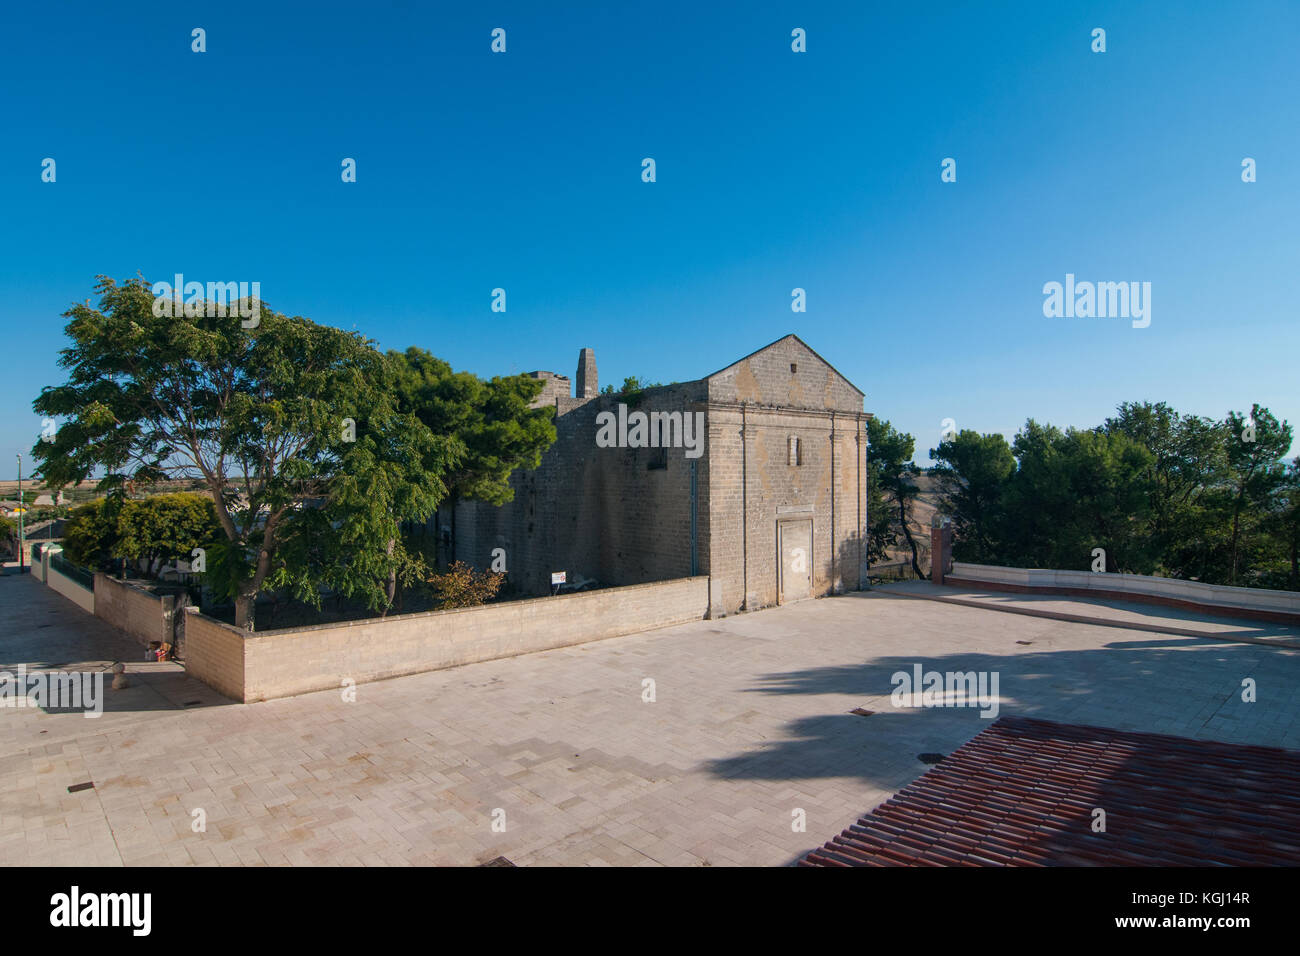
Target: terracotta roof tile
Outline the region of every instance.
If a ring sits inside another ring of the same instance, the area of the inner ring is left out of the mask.
[[[1300,865],[1300,752],[1059,723],[1008,715],[992,725],[852,827],[799,862],[802,866],[993,865],[1074,865],[1217,866]],[[1106,833],[1092,832],[1092,810],[1106,810]]]

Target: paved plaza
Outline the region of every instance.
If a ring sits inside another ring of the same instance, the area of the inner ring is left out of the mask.
[[[997,672],[1003,713],[1113,728],[1300,749],[1300,649],[1043,618],[881,592],[847,595],[519,657],[358,686],[352,702],[334,690],[249,705],[233,704],[170,664],[146,664],[140,648],[28,576],[0,577],[0,665],[97,670],[124,659],[133,686],[111,692],[103,716],[0,708],[0,865],[298,864],[478,864],[503,856],[518,865],[786,865],[840,831],[928,769],[918,754],[951,752],[991,724],[974,708],[901,709],[891,705],[892,673],[911,669]],[[1257,702],[1241,700],[1245,679],[1255,682]]]

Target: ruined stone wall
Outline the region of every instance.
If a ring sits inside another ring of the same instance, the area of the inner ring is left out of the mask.
[[[512,475],[515,501],[501,507],[463,502],[456,514],[456,557],[481,568],[489,567],[493,548],[505,548],[509,587],[520,594],[548,594],[551,572],[566,571],[571,582],[588,577],[606,585],[620,586],[690,575],[691,462],[683,448],[667,448],[661,457],[653,448],[599,448],[596,443],[598,413],[617,410],[621,396],[608,395],[585,401],[574,399],[558,402],[557,438],[537,469]],[[696,382],[645,391],[631,411],[703,411],[704,384]],[[697,496],[704,498],[707,445],[703,456],[695,460]],[[707,548],[700,547],[697,573],[707,573]],[[696,503],[701,531],[706,521],[706,505]]]

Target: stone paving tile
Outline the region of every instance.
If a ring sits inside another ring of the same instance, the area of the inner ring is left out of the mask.
[[[115,699],[98,719],[32,710],[0,710],[0,865],[474,865],[502,855],[519,865],[786,865],[926,771],[919,752],[950,752],[988,725],[973,708],[893,708],[891,675],[918,663],[928,670],[989,670],[1000,674],[1001,710],[1056,720],[1279,746],[1300,747],[1300,651],[1050,620],[874,593],[823,600],[520,657],[360,686],[355,704],[333,691],[245,706],[207,695],[203,707],[181,708],[174,702],[199,698],[198,684],[179,673],[146,674],[170,683],[166,693]],[[0,660],[40,649],[31,622],[59,621],[59,653],[93,661],[113,658],[113,633],[36,582],[0,578],[0,618],[19,632],[13,644],[0,632]],[[1259,684],[1257,704],[1239,699],[1246,676]],[[657,702],[641,701],[642,678],[656,680]],[[95,789],[69,795],[68,785],[93,779]],[[206,831],[194,832],[194,809],[206,810]],[[795,809],[805,811],[806,832],[791,828]],[[493,831],[494,812],[504,810],[505,832]],[[866,719],[847,713],[857,706],[877,712]],[[12,603],[34,605],[13,618]]]

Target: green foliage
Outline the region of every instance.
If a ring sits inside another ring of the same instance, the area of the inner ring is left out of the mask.
[[[122,501],[103,498],[73,508],[65,525],[62,543],[66,559],[79,566],[99,570],[107,570],[112,560],[118,553],[119,532],[117,523]]]
[[[479,571],[458,560],[444,573],[433,575],[429,580],[442,608],[461,608],[481,605],[495,596],[504,582],[506,575],[488,571]]]
[[[868,467],[868,497],[867,560],[869,564],[875,564],[884,560],[890,551],[897,543],[897,535],[893,514],[886,502],[879,477],[880,469],[869,458]]]
[[[1098,429],[1065,431],[1029,420],[1009,450],[1001,436],[963,432],[931,451],[940,481],[940,508],[954,518],[957,559],[1015,566],[1090,569],[1094,547],[1106,550],[1106,570],[1194,579],[1212,583],[1295,589],[1298,581],[1296,552],[1297,465],[1281,461],[1292,440],[1291,427],[1257,405],[1249,415],[1233,412],[1220,421],[1179,414],[1165,403],[1125,403]]]
[[[125,501],[120,510],[117,523],[118,553],[127,558],[165,564],[180,560],[191,561],[194,548],[209,548],[222,534],[213,503],[209,497],[194,493],[172,493]]]
[[[867,539],[869,560],[879,560],[891,548],[897,545],[901,535],[911,550],[913,570],[918,577],[922,576],[918,558],[918,547],[909,525],[918,487],[912,479],[919,472],[913,460],[914,436],[897,431],[887,420],[873,418],[868,421],[868,520]]]
[[[301,600],[318,601],[321,586],[363,596],[373,608],[386,607],[386,583],[399,564],[391,545],[401,520],[423,520],[448,492],[443,477],[459,458],[452,442],[396,408],[392,370],[372,344],[359,335],[276,313],[260,303],[254,320],[231,316],[153,316],[150,285],[140,277],[122,283],[100,276],[98,306],[77,305],[67,312],[69,345],[59,359],[69,376],[65,384],[43,390],[32,405],[38,414],[65,419],[51,444],[41,441],[32,449],[47,487],[74,484],[102,469],[101,492],[145,486],[164,479],[200,479],[213,498],[226,546],[218,550],[236,599],[236,623],[252,629],[255,594],[272,587],[289,587]],[[347,419],[355,423],[355,441],[347,441]]]
[[[1227,479],[1227,449],[1230,437],[1226,424],[1195,416],[1183,416],[1164,403],[1124,403],[1101,427],[1109,433],[1123,434],[1144,445],[1153,455],[1144,477],[1150,505],[1144,531],[1153,552],[1160,556],[1161,573],[1175,577],[1207,579],[1214,576],[1213,543],[1219,521],[1215,490]]]
[[[1088,570],[1091,566],[1093,549],[1100,547],[1106,551],[1107,570],[1141,574],[1153,571],[1153,562],[1144,529],[1149,507],[1149,491],[1146,476],[1152,454],[1143,446],[1125,435],[1038,425],[1031,420],[1016,438],[1013,450],[1020,465],[1010,480],[1004,502],[1005,516],[1003,546],[1033,567]]]
[[[220,539],[221,531],[211,498],[193,493],[175,493],[136,499],[106,498],[73,508],[65,526],[63,543],[66,559],[85,567],[108,570],[115,558],[122,557],[159,564],[191,559],[194,548],[209,548]]]
[[[1229,434],[1227,445],[1228,479],[1222,494],[1223,509],[1230,517],[1227,555],[1229,584],[1254,584],[1253,578],[1270,562],[1267,554],[1272,543],[1267,538],[1268,518],[1275,509],[1275,499],[1287,487],[1288,469],[1282,458],[1291,446],[1293,435],[1289,425],[1276,419],[1267,409],[1254,404],[1250,416],[1234,412],[1228,415],[1226,423]],[[1248,430],[1253,433],[1253,442],[1243,439]]]
[[[1286,466],[1267,514],[1261,522],[1261,527],[1273,547],[1261,563],[1260,586],[1291,590],[1300,590],[1300,457],[1296,457]]]
[[[397,407],[448,443],[453,461],[446,470],[447,497],[452,504],[459,500],[475,500],[499,506],[513,500],[514,491],[508,480],[515,470],[538,468],[543,453],[556,440],[553,406],[529,407],[545,385],[543,381],[524,374],[483,380],[468,372],[454,372],[448,363],[414,346],[403,353],[389,352],[386,361],[393,376]],[[388,584],[389,599],[400,600],[399,587],[410,587],[426,569],[437,565],[434,542],[422,539],[418,551],[412,551],[409,533],[405,540],[395,541],[392,550],[393,569]]]
[[[416,417],[435,434],[444,437],[455,451],[456,463],[446,474],[448,496],[453,499],[471,499],[499,505],[514,499],[508,476],[518,468],[537,468],[543,453],[556,439],[552,407],[529,408],[544,386],[544,381],[525,375],[481,379],[468,372],[454,372],[449,364],[414,346],[404,353],[388,352],[387,359],[393,371],[399,409]]]
[[[1017,465],[1012,451],[1001,434],[982,435],[970,430],[963,430],[930,451],[930,457],[940,463],[930,470],[938,481],[939,511],[953,520],[954,556],[957,560],[979,563],[991,562],[997,553],[996,540],[1001,531],[1005,517],[1002,510],[1002,499],[1007,480]]]
[[[664,383],[644,381],[636,376],[626,376],[621,387],[617,389],[613,385],[608,385],[601,389],[601,395],[618,395],[627,406],[634,407],[640,404],[646,391],[656,388],[663,387]]]

